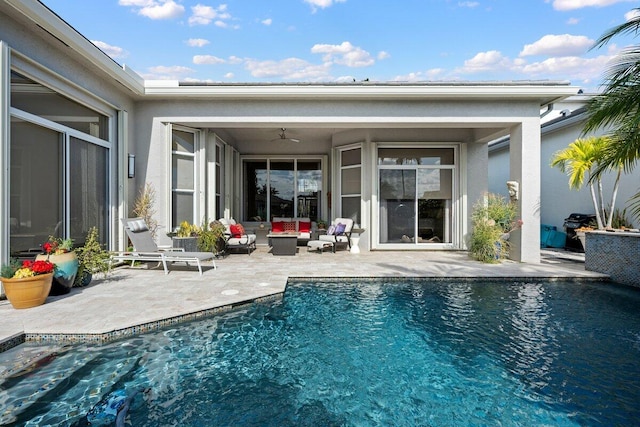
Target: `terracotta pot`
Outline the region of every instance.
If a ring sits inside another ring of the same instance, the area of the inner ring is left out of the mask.
[[[51,288],[50,295],[61,295],[69,293],[73,285],[78,269],[78,260],[75,252],[71,251],[57,255],[53,254],[40,254],[36,256],[36,260],[48,260],[57,266],[54,276],[53,283]]]
[[[21,309],[42,305],[45,301],[52,287],[53,273],[48,273],[25,278],[0,278],[2,282],[6,296],[14,308]]]

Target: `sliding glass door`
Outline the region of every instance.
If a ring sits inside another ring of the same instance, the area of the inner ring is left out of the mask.
[[[452,210],[454,169],[454,148],[382,148],[378,150],[379,202],[379,244],[428,245],[452,242],[452,234],[453,214]]]

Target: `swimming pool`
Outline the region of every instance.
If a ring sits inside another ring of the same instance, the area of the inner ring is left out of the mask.
[[[132,425],[305,426],[526,425],[632,425],[640,418],[640,291],[603,283],[538,282],[498,283],[474,281],[415,281],[290,283],[284,299],[100,347],[76,346],[44,361],[37,368],[4,380],[0,386],[0,422],[21,425],[86,425],[86,415],[100,401],[113,392],[151,388],[128,412]]]

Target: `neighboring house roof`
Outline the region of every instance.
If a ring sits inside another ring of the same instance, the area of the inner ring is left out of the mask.
[[[557,116],[542,123],[541,126],[541,136],[569,126],[572,126],[586,119],[587,110],[586,106],[583,105],[573,110],[565,109],[561,109]],[[509,135],[490,142],[488,148],[490,153],[506,149],[509,147],[510,141]]]

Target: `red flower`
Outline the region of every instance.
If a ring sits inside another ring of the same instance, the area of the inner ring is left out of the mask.
[[[50,242],[45,242],[43,245],[44,252],[48,254],[50,254],[55,251],[55,244]]]
[[[34,261],[28,260],[24,260],[21,268],[27,268],[32,270],[36,275],[41,274],[46,274],[54,271],[55,265],[49,261],[41,260]]]

